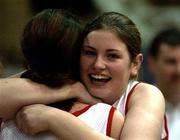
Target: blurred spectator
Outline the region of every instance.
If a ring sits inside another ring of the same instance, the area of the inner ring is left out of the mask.
[[[176,28],[170,28],[172,29],[168,29],[164,30],[158,34],[157,35],[152,42],[152,43],[149,49],[148,62],[149,67],[151,72],[153,73],[156,85],[156,86],[160,88],[165,97],[166,101],[166,108],[168,121],[169,133],[169,139],[172,140],[180,140],[180,132],[179,134],[180,126],[180,30]]]

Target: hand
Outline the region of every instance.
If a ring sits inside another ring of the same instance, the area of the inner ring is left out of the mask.
[[[74,96],[79,100],[77,101],[81,102],[89,104],[94,104],[99,102],[103,102],[101,100],[97,98],[90,95],[90,93],[88,93],[87,89],[85,87],[82,83],[78,82],[77,82],[71,86],[71,92],[70,90],[71,94],[75,94]]]
[[[25,133],[33,135],[40,132],[45,131],[49,129],[49,127],[48,120],[51,118],[48,118],[48,113],[52,112],[50,110],[54,108],[45,105],[39,104],[33,104],[35,105],[31,105],[23,107],[17,114],[16,117],[16,123],[17,127]]]

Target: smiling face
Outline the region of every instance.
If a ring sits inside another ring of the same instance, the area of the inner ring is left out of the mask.
[[[80,59],[80,73],[81,79],[87,88],[90,93],[94,96],[100,98],[105,102],[111,104],[113,104],[123,93],[125,89],[131,74],[136,73],[137,71],[135,67],[137,67],[132,63],[131,63],[128,51],[125,43],[117,37],[115,33],[111,31],[107,30],[97,30],[89,33],[85,39],[83,45],[81,52]]]

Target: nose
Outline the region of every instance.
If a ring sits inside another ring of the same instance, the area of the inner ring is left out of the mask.
[[[105,61],[103,60],[102,56],[97,56],[94,62],[94,69],[99,70],[104,70],[106,67]]]

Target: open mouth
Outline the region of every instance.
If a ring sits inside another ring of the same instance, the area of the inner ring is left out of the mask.
[[[105,75],[97,74],[90,74],[88,75],[92,83],[97,85],[101,85],[106,83],[111,80],[111,77]]]

